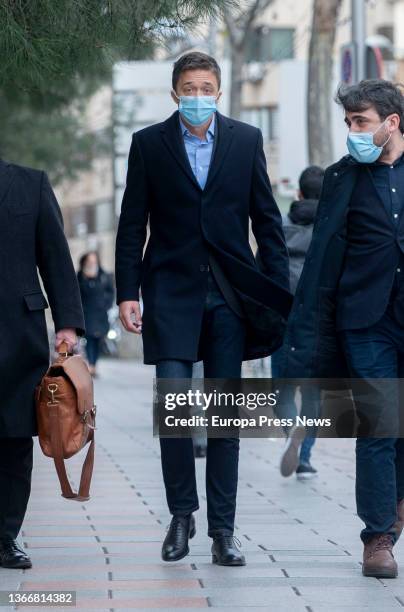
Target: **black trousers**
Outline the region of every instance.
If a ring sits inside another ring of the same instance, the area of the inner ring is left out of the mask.
[[[94,336],[86,336],[86,354],[88,361],[91,366],[96,366],[97,362],[99,358],[101,342],[101,338]]]
[[[29,499],[31,488],[31,478],[33,463],[33,438],[0,438],[0,537],[9,536],[15,539],[20,531],[25,515]]]
[[[243,320],[233,312],[224,299],[212,275],[210,275],[201,333],[201,341],[203,345],[204,378],[240,378],[245,338],[245,326]],[[208,438],[206,466],[206,488],[208,523],[208,535],[212,537],[220,533],[231,535],[234,529],[238,476],[239,438]],[[168,505],[171,514],[181,516],[188,515],[199,508],[195,474],[195,464],[193,450],[193,442],[191,438],[160,438],[162,468]],[[158,361],[156,368],[156,378],[192,378],[192,362],[172,359]]]

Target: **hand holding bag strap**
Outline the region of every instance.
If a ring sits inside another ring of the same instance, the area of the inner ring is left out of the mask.
[[[55,465],[62,491],[62,496],[68,499],[72,499],[78,501],[87,501],[90,499],[89,494],[94,462],[94,447],[95,445],[93,432],[92,431],[90,445],[83,465],[79,489],[77,494],[72,489],[68,479],[63,455],[62,442],[60,428],[60,424],[57,405],[50,406],[50,427],[51,441]]]

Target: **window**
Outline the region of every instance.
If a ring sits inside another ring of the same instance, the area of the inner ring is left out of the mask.
[[[93,234],[114,229],[114,212],[112,203],[109,201],[102,201],[91,204],[74,207],[63,207],[62,212],[63,212],[65,231],[68,238],[76,238],[85,236],[89,234]]]
[[[267,26],[261,26],[251,31],[247,37],[245,58],[246,62],[260,62],[279,61],[294,58],[294,40],[295,30],[292,28],[271,28]]]
[[[259,107],[255,108],[246,108],[242,110],[241,116],[241,120],[261,129],[263,136],[265,142],[277,140],[278,138],[278,109],[275,107]]]
[[[95,209],[95,223],[94,232],[96,233],[106,231],[113,229],[114,225],[114,219],[113,208],[111,202],[105,201],[96,204]]]

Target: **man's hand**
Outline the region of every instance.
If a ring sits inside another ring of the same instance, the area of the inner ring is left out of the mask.
[[[119,314],[122,324],[127,331],[132,333],[141,334],[142,328],[142,321],[139,301],[124,301],[119,304]],[[134,321],[132,316],[130,316],[134,314]]]
[[[76,329],[70,328],[60,329],[56,334],[55,341],[55,349],[57,352],[62,342],[66,342],[68,348],[68,352],[73,352],[78,340],[77,338]]]

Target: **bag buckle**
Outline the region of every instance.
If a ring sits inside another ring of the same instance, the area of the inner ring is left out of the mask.
[[[82,416],[82,420],[89,428],[93,430],[97,429],[95,425],[95,419],[97,410],[95,404],[90,410],[85,410]],[[94,426],[87,422],[87,418],[90,413],[93,417]]]
[[[55,383],[49,383],[47,387],[51,395],[51,400],[48,400],[47,405],[54,405],[59,403],[59,401],[54,397],[56,392],[58,389],[58,385]]]

